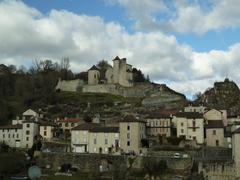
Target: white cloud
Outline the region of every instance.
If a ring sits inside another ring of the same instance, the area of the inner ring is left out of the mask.
[[[189,94],[193,94],[199,91],[203,92],[207,88],[213,85],[214,81],[223,80],[228,73],[230,79],[236,80],[236,83],[240,83],[239,78],[239,72],[240,44],[236,44],[229,47],[228,51],[218,51],[214,50],[204,53],[193,52],[192,48],[186,44],[179,44],[175,36],[171,35],[166,35],[159,31],[149,32],[137,32],[130,34],[119,24],[115,22],[111,22],[105,23],[101,17],[97,16],[78,15],[64,10],[59,11],[55,10],[50,11],[47,16],[35,9],[27,6],[20,1],[7,0],[9,1],[0,1],[0,62],[8,65],[13,64],[17,66],[23,65],[27,67],[35,58],[49,59],[60,62],[61,58],[68,56],[70,59],[71,65],[70,69],[74,72],[79,72],[86,71],[94,64],[103,59],[108,60],[110,64],[117,54],[121,58],[126,57],[128,63],[141,70],[145,75],[149,75],[151,80],[155,82],[162,82],[163,78],[171,82],[167,85],[176,91]],[[156,0],[148,4],[137,4],[140,10],[143,10],[147,15],[153,7],[153,12],[158,11],[168,11],[162,2],[159,6]],[[120,2],[124,5],[129,5],[130,1],[125,0]],[[179,8],[187,9],[186,4],[181,4]],[[136,13],[138,8],[130,4],[131,8],[136,8],[133,12]],[[203,11],[198,9],[199,16],[202,16]],[[193,6],[187,13],[192,12],[195,6]],[[181,15],[181,18],[186,19],[185,15]],[[219,9],[222,5],[216,3]],[[186,26],[190,24],[190,19],[186,24]],[[191,23],[197,23],[191,20]],[[177,22],[178,18],[173,24]]]
[[[236,0],[218,0],[204,1],[206,0],[193,1],[181,0],[183,1],[175,0],[162,1],[156,0],[149,1],[127,0],[118,0],[119,4],[125,7],[126,11],[126,14],[128,14],[130,19],[135,21],[135,28],[141,30],[147,30],[167,32],[190,33],[203,34],[211,30],[218,30],[222,28],[235,28],[240,27],[240,1]]]

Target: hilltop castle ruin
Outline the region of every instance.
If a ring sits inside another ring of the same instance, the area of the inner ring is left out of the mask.
[[[103,79],[100,78],[100,71],[95,65],[91,67],[88,71],[88,83],[89,85],[100,84],[116,84],[116,83],[126,87],[133,86],[133,82],[132,65],[127,64],[126,62],[126,58],[120,59],[117,55],[115,59],[113,59],[113,67],[109,67],[106,72],[105,74],[105,78]]]

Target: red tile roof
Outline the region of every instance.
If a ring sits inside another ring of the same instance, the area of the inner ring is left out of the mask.
[[[68,118],[66,119],[61,119],[56,122],[77,122],[82,121],[82,118]]]

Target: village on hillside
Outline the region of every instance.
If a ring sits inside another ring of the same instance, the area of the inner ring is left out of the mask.
[[[122,112],[118,115],[118,120],[113,122],[110,118],[105,118],[104,113],[95,113],[89,122],[86,122],[83,117],[69,117],[57,118],[52,121],[46,121],[44,112],[40,109],[28,109],[14,119],[10,125],[0,126],[0,142],[10,148],[21,149],[27,151],[33,147],[37,150],[29,156],[33,158],[38,156],[47,157],[47,154],[68,153],[80,155],[104,155],[114,157],[152,157],[163,158],[168,167],[172,167],[174,169],[187,171],[184,177],[190,179],[193,173],[206,179],[216,178],[221,179],[227,178],[232,179],[240,177],[240,154],[239,150],[240,128],[240,116],[228,116],[227,109],[214,107],[205,102],[197,101],[190,101],[185,104],[184,108],[164,109],[160,109],[154,108],[146,113],[140,114],[129,111],[132,105],[122,102],[112,102],[115,107],[122,108]],[[108,70],[107,69],[105,78],[100,78],[100,72],[94,65],[89,71],[89,84],[82,87],[83,91],[96,92],[100,92],[111,91],[111,85],[116,84],[127,87],[132,86],[132,82],[131,65],[126,64],[126,59],[121,59],[117,57],[113,60],[115,65]],[[57,84],[56,90],[67,91],[76,91],[78,84],[69,82],[66,82]],[[141,165],[133,163],[131,166],[139,167]],[[90,108],[90,103],[82,109],[86,109]],[[35,147],[40,143],[42,147]],[[110,165],[104,163],[100,165]],[[187,161],[185,165],[183,162]]]

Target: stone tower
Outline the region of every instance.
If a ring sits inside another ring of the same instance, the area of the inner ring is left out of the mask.
[[[113,60],[113,83],[119,83],[120,85],[127,86],[132,86],[133,78],[132,70],[132,66],[126,63],[126,58],[122,58],[121,60],[118,56]]]
[[[99,83],[100,73],[99,69],[94,65],[88,70],[88,84],[98,84]]]

